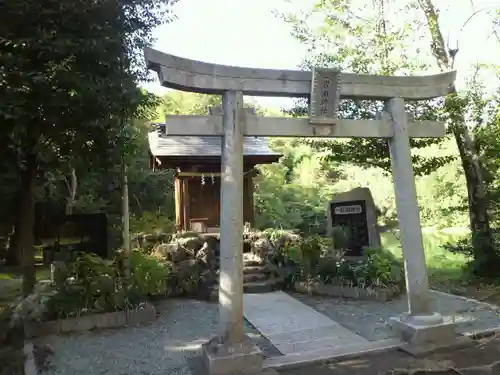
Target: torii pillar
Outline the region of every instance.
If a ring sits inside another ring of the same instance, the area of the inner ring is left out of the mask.
[[[202,346],[205,365],[210,374],[260,374],[263,364],[263,357],[261,351],[244,332],[243,295],[243,187],[244,180],[243,165],[243,148],[245,111],[243,107],[243,93],[239,91],[227,91],[223,93],[222,104],[222,120],[223,128],[221,182],[220,258],[219,292],[219,316],[218,335]]]

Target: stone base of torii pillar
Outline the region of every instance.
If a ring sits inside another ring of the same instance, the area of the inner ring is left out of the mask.
[[[202,345],[204,366],[210,375],[261,375],[263,366],[263,356],[261,351],[252,341],[249,337],[244,336],[242,341],[233,343],[221,343],[218,337],[215,337],[206,343]]]
[[[416,357],[421,357],[437,351],[451,350],[472,345],[475,341],[465,336],[458,336],[455,330],[455,324],[452,322],[445,322],[442,316],[436,312],[428,315],[412,315],[404,314],[398,317],[390,318],[389,323],[392,329],[399,333],[404,343],[399,348],[405,352]]]

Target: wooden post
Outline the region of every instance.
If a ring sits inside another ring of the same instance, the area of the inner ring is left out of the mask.
[[[252,169],[246,176],[247,181],[248,195],[247,199],[249,200],[248,207],[249,210],[248,215],[249,222],[252,228],[254,227],[255,213],[254,191],[254,172]]]
[[[393,130],[393,136],[389,143],[396,202],[405,268],[409,315],[428,315],[431,311],[428,278],[421,229],[419,211],[415,181],[413,172],[408,130],[408,122],[403,98],[394,98],[386,101],[386,109],[392,118]]]
[[[243,96],[241,92],[228,91],[223,94],[223,124],[224,132],[223,143],[221,193],[221,205],[220,262],[219,301],[219,338],[222,343],[235,343],[243,340],[244,336],[243,317],[243,187],[243,127],[240,110],[243,106]]]
[[[174,175],[174,184],[175,204],[176,226],[176,230],[181,230],[182,228],[182,190],[181,181],[178,175],[176,175],[178,174]]]
[[[186,177],[182,179],[182,195],[183,225],[183,229],[186,230],[190,230],[189,225],[189,205],[190,199],[188,186],[189,184],[189,178]]]
[[[123,247],[125,254],[125,259],[124,270],[126,275],[128,275],[130,271],[129,262],[129,258],[131,250],[130,233],[130,224],[129,201],[128,183],[127,172],[127,166],[122,157],[121,179],[122,177],[122,225]]]

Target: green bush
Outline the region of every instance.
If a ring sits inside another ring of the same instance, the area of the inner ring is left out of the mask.
[[[130,272],[125,273],[123,267],[125,263],[123,252],[117,252],[116,257],[112,260],[103,259],[93,254],[78,254],[75,261],[66,265],[60,264],[55,275],[55,288],[44,295],[37,303],[42,305],[42,319],[46,320],[64,318],[99,312],[107,312],[118,311],[134,307],[146,301],[148,297],[168,294],[171,271],[170,267],[151,256],[135,249],[129,256],[128,263]]]
[[[263,232],[271,243],[274,249],[268,260],[276,273],[283,279],[285,288],[292,286],[297,279],[302,279],[314,277],[324,254],[328,254],[331,247],[331,240],[317,235],[312,235],[305,237],[300,236],[289,231],[268,229]]]
[[[152,296],[165,295],[169,293],[169,280],[172,276],[172,270],[169,264],[162,262],[157,259],[138,250],[134,250],[130,255],[129,259],[130,275],[127,281],[127,285],[134,294],[141,296]]]
[[[348,246],[348,244],[350,236],[350,231],[348,227],[344,226],[334,226],[332,229],[331,236],[333,244],[334,247],[339,250],[344,249]]]
[[[334,240],[316,235],[304,237],[297,236],[293,241],[287,240],[283,241],[279,240],[286,236],[286,231],[276,231],[268,230],[267,233],[275,248],[269,260],[279,275],[285,279],[285,287],[291,287],[296,280],[314,280],[326,283],[335,283],[366,288],[374,287],[401,288],[404,284],[404,270],[401,262],[389,251],[385,249],[372,249],[366,248],[363,259],[356,261],[343,259],[342,251],[333,247],[333,241],[338,245],[342,242],[342,238]],[[344,236],[341,230],[339,236]]]
[[[68,263],[65,267],[61,264],[55,277],[56,287],[55,294],[48,300],[47,313],[49,319],[61,318],[95,312],[115,311],[126,308],[129,304],[126,293],[121,285],[120,269],[116,261],[103,259],[94,254],[79,254],[74,262]]]
[[[200,285],[204,282],[203,277],[203,269],[199,262],[191,262],[191,263],[180,268],[175,272],[175,278],[176,282],[177,290],[180,295],[187,296],[193,296],[197,295],[200,289]]]
[[[130,230],[134,235],[134,236],[146,233],[173,233],[175,230],[175,224],[173,220],[169,217],[168,213],[159,210],[154,212],[144,212],[140,214],[132,215],[130,219]]]
[[[343,261],[338,265],[337,276],[339,281],[343,284],[365,288],[375,287],[392,288],[401,288],[404,284],[404,270],[400,261],[398,261],[390,251],[383,249],[370,249],[366,248],[364,259],[357,261]]]

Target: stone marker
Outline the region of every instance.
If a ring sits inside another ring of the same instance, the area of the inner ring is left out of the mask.
[[[333,227],[344,227],[348,229],[348,233],[347,250],[344,256],[355,257],[359,257],[363,255],[363,247],[370,247],[377,248],[381,246],[380,235],[377,226],[377,218],[376,207],[369,188],[359,187],[342,193],[336,194],[328,205],[327,209],[328,231],[328,236],[333,236]]]

